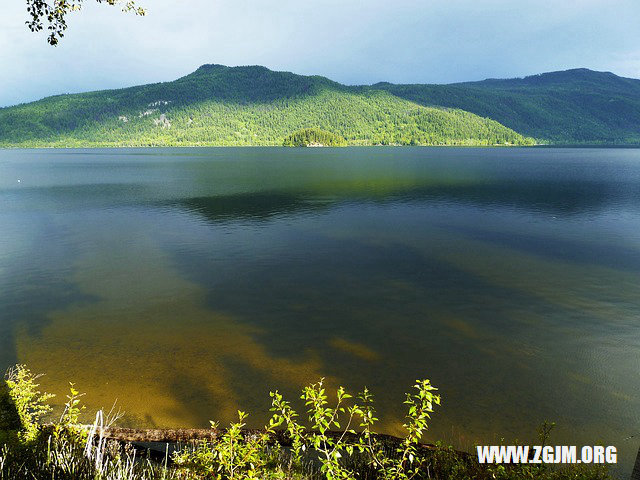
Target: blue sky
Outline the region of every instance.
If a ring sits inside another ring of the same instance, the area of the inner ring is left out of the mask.
[[[323,75],[347,84],[375,83],[379,81],[429,83],[447,83],[491,77],[513,77],[577,67],[611,71],[621,75],[640,79],[640,0],[250,0],[138,0],[149,12],[144,18],[122,13],[118,9],[87,0],[83,10],[69,18],[69,31],[58,47],[49,47],[43,34],[31,34],[24,24],[27,17],[24,0],[4,0],[0,28],[0,106],[34,100],[49,95],[127,86],[175,79],[206,63],[233,65],[261,64],[273,69]]]

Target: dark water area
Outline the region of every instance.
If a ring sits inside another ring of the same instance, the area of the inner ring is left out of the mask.
[[[622,470],[630,470],[640,439],[640,149],[566,149],[384,148],[306,149],[226,149],[0,150],[0,368],[20,362],[45,375],[41,384],[63,401],[69,380],[77,384],[90,408],[110,407],[117,398],[127,426],[207,426],[209,420],[230,421],[239,407],[251,413],[250,421],[258,426],[268,417],[269,390],[279,389],[294,400],[300,387],[325,376],[328,383],[358,390],[367,385],[376,396],[383,431],[401,433],[403,395],[417,378],[429,378],[439,388],[444,402],[433,418],[427,441],[442,439],[463,447],[506,440],[536,443],[536,427],[546,419],[557,423],[551,442],[578,446],[599,443],[618,446]]]

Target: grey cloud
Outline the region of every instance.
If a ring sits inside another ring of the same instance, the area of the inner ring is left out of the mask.
[[[23,0],[10,0],[0,20],[0,106],[28,101],[54,94],[122,87],[136,84],[170,80],[190,72],[205,62],[232,65],[261,64],[273,69],[323,75],[350,84],[372,83],[383,80],[395,82],[445,83],[494,77],[512,77],[580,66],[640,78],[640,28],[640,3],[634,0],[530,0],[391,0],[319,0],[304,2],[297,0],[142,0],[150,13],[145,19],[123,14],[116,9],[87,0],[85,10],[71,18],[70,29],[58,48],[48,47],[43,35],[29,33],[24,25],[26,15]]]

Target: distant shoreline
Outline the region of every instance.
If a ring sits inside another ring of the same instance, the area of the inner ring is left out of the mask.
[[[132,145],[89,145],[85,146],[0,146],[0,150],[8,151],[13,150],[63,150],[106,149],[145,149],[168,148],[174,149],[189,148],[225,148],[232,149],[241,148],[252,149],[263,148],[267,149],[306,150],[318,150],[318,148],[308,147],[287,147],[276,145],[148,145],[144,146]],[[467,149],[471,148],[488,149],[492,148],[499,149],[509,148],[524,149],[539,148],[586,149],[596,148],[609,149],[640,149],[640,144],[628,144],[622,145],[608,144],[537,144],[535,145],[350,145],[338,147],[324,146],[323,149],[379,148],[463,148]]]

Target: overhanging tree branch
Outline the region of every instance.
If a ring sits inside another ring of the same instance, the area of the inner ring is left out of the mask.
[[[50,45],[57,45],[60,39],[62,38],[67,27],[66,19],[68,14],[81,9],[83,0],[27,0],[27,10],[31,18],[26,23],[32,32],[39,32],[46,28],[50,32],[47,40]],[[99,3],[106,3],[110,5],[122,5],[122,12],[132,12],[143,17],[146,13],[145,9],[136,5],[135,1],[131,0],[95,0]]]

